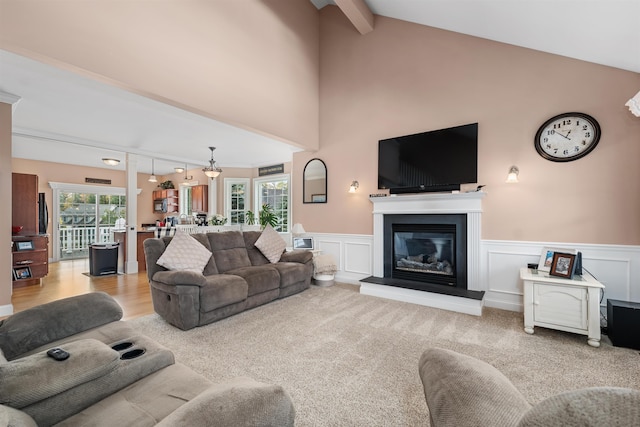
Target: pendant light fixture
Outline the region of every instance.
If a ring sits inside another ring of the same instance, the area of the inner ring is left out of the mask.
[[[209,162],[209,166],[206,167],[202,169],[206,176],[212,179],[217,178],[215,177],[219,176],[222,171],[222,169],[218,167],[215,161],[213,155],[213,151],[217,148],[215,147],[208,147],[211,151],[211,158]]]
[[[187,173],[187,164],[185,164],[184,173],[185,173],[183,185],[190,186],[191,184],[191,182],[189,181],[193,180],[193,176],[188,176]]]
[[[152,173],[148,180],[150,182],[155,183],[157,182],[157,178],[155,175],[154,163],[154,159],[152,157]]]

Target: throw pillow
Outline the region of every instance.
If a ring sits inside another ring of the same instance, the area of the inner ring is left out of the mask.
[[[286,247],[286,243],[282,237],[269,225],[267,225],[258,239],[255,243],[255,247],[259,249],[266,258],[272,263],[277,263],[280,259]]]
[[[157,261],[157,264],[171,270],[183,270],[196,272],[201,274],[213,254],[199,242],[187,233],[178,231],[167,246],[164,252]]]

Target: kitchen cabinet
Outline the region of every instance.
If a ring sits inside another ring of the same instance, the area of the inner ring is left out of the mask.
[[[191,187],[191,191],[192,205],[191,211],[194,213],[208,213],[208,185],[197,185]]]
[[[39,219],[38,204],[38,176],[29,174],[12,173],[12,226],[22,226],[21,235],[34,235],[39,233],[38,224]]]
[[[12,236],[12,253],[13,285],[28,285],[40,283],[42,278],[48,274],[48,235],[36,234],[38,235],[16,235]]]
[[[165,213],[155,209],[155,200],[166,200],[166,213],[175,213],[179,212],[179,189],[163,189],[161,190],[154,190],[153,194],[154,204],[153,208],[155,213]]]

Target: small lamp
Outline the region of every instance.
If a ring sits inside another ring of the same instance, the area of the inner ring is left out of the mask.
[[[152,157],[152,173],[150,177],[148,179],[149,182],[155,183],[157,182],[157,178],[155,175],[154,164],[154,160]]]
[[[515,166],[512,166],[509,171],[506,181],[506,183],[518,183],[519,181],[518,177],[519,173],[519,169]]]
[[[120,162],[120,160],[113,158],[102,158],[103,163],[110,166],[117,166]]]
[[[348,191],[350,193],[355,193],[356,191],[359,187],[359,182],[356,180],[352,181],[352,182]]]
[[[292,235],[297,236],[299,236],[306,233],[306,232],[303,226],[299,223],[295,223],[293,226],[292,231]]]

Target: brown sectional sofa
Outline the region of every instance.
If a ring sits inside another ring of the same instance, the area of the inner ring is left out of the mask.
[[[280,386],[261,383],[242,377],[214,383],[175,361],[171,351],[136,331],[121,319],[123,311],[111,296],[97,292],[52,302],[20,312],[0,321],[0,426],[30,427],[35,426],[137,426],[196,427],[212,425],[223,426],[294,426],[295,411],[289,396]],[[69,353],[68,359],[59,361],[47,356],[47,350],[60,347]]]
[[[201,274],[190,271],[169,270],[156,264],[173,237],[152,238],[144,241],[147,273],[149,279],[154,310],[169,323],[181,329],[186,330],[213,322],[274,300],[292,295],[308,288],[313,274],[313,257],[311,251],[300,251],[284,252],[278,263],[271,263],[254,244],[262,234],[258,231],[230,231],[193,234],[191,235],[213,254]]]

